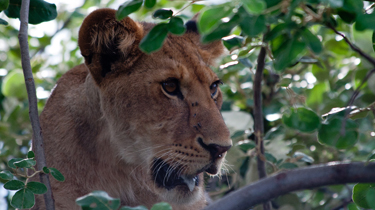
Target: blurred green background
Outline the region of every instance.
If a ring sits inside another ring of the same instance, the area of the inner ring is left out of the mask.
[[[321,42],[323,48],[318,55],[306,48],[299,52],[298,60],[281,71],[275,69],[271,54],[277,54],[275,48],[278,37],[272,39],[269,56],[266,60],[262,90],[265,134],[264,138],[267,171],[269,175],[280,171],[334,161],[366,161],[371,158],[375,148],[374,112],[375,92],[375,75],[371,76],[363,86],[351,109],[351,118],[347,123],[353,133],[352,138],[343,140],[340,145],[327,139],[332,127],[326,127],[326,132],[319,130],[330,117],[342,121],[343,112],[354,92],[368,72],[374,67],[350,48],[344,40],[330,29],[319,24],[310,24],[309,29]],[[262,36],[246,37],[240,27],[236,26],[230,33],[244,38],[238,46],[232,42],[226,45],[229,49],[213,69],[225,83],[221,87],[225,99],[222,110],[223,116],[231,132],[234,146],[228,153],[222,176],[206,177],[207,190],[213,199],[217,199],[228,193],[257,180],[255,145],[253,141],[253,80]],[[29,39],[31,62],[37,88],[38,107],[41,112],[58,78],[71,68],[83,62],[77,43],[79,26],[86,15],[97,8],[108,7],[116,9],[123,1],[78,0],[74,1],[55,1],[59,15],[55,20],[36,25],[29,25]],[[24,157],[29,149],[31,136],[31,126],[29,121],[27,97],[22,72],[18,36],[19,20],[9,19],[1,12],[0,18],[8,20],[9,26],[0,25],[0,170],[4,170],[9,159],[16,157]],[[353,185],[338,185],[296,192],[281,196],[271,202],[274,209],[292,210],[305,209],[360,209],[351,200]],[[160,8],[167,8],[177,12],[188,5],[179,15],[186,21],[193,17],[197,12],[206,10],[227,1],[196,1],[192,4],[188,1],[175,1],[159,0],[153,9],[142,8],[129,16],[140,21],[161,22],[152,18],[152,12]],[[365,53],[375,56],[372,39],[372,30],[356,30],[354,24],[343,20],[341,15],[333,14],[338,30],[343,33]],[[300,107],[305,107],[314,113],[307,113],[305,108],[299,113],[308,118],[314,118],[317,114],[319,122],[314,125],[307,124],[307,132],[298,126],[307,121],[295,114]],[[298,24],[305,19],[302,9],[290,8],[295,12],[290,19]],[[269,1],[265,1],[268,9],[287,1]],[[270,13],[270,18],[275,17],[276,21],[272,23],[271,30],[281,22],[277,22],[278,14]],[[0,209],[7,209],[7,198],[0,205]],[[371,6],[371,2],[364,0],[363,9]],[[0,194],[6,198],[11,194],[4,190]],[[284,31],[281,38],[289,39]],[[314,6],[316,1],[306,1]]]

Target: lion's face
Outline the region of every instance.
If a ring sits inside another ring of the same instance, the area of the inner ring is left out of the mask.
[[[145,170],[149,177],[145,182],[156,193],[162,195],[166,201],[174,203],[188,203],[203,195],[203,173],[218,174],[227,150],[232,146],[228,130],[219,111],[222,103],[222,94],[219,88],[221,82],[209,67],[211,58],[217,55],[218,46],[212,46],[214,51],[210,51],[210,45],[203,46],[196,41],[200,38],[196,33],[190,32],[181,37],[169,36],[161,50],[149,55],[141,53],[137,47],[140,40],[149,26],[145,25],[140,25],[127,18],[119,22],[112,19],[112,9],[103,14],[111,13],[108,18],[101,18],[100,23],[95,23],[96,30],[101,31],[109,30],[119,44],[115,45],[116,51],[108,53],[109,49],[105,49],[96,42],[105,36],[90,28],[91,35],[87,39],[91,39],[88,51],[84,48],[87,43],[81,37],[80,44],[81,50],[91,74],[100,88],[101,107],[108,125],[112,144],[123,161],[141,170]],[[128,27],[126,32],[133,31],[131,35],[120,32],[113,32],[109,25],[121,24],[124,28]],[[89,16],[86,20],[86,25],[93,21],[99,21]],[[109,40],[99,41],[106,46],[112,46]],[[122,40],[131,40],[129,44]]]

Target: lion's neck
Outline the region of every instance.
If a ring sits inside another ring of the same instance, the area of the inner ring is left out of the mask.
[[[148,187],[143,180],[149,180],[149,175],[146,167],[141,165],[146,163],[139,163],[139,165],[130,164],[126,163],[118,153],[118,148],[115,148],[111,142],[111,136],[109,132],[109,126],[103,114],[100,104],[100,99],[99,88],[95,85],[93,80],[88,75],[79,95],[81,102],[76,104],[76,106],[82,106],[86,109],[73,108],[73,110],[83,110],[83,112],[75,113],[77,127],[81,127],[81,133],[75,138],[80,140],[76,143],[90,150],[90,154],[83,154],[82,157],[89,165],[93,165],[94,169],[89,169],[85,179],[93,180],[88,187],[89,190],[96,190],[100,189],[108,192],[111,196],[121,198],[122,202],[127,205],[143,203],[146,205],[148,202],[151,204],[158,200],[159,196],[150,192],[154,191]],[[138,200],[142,197],[143,199],[146,194],[148,200]],[[106,176],[106,180],[101,178]]]

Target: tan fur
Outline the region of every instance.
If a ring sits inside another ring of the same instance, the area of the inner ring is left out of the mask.
[[[189,32],[182,36],[169,35],[161,50],[148,55],[141,52],[137,47],[140,41],[153,25],[146,23],[137,23],[129,18],[119,21],[115,20],[115,11],[110,9],[100,9],[89,15],[83,22],[79,36],[79,45],[86,63],[75,67],[62,76],[49,99],[41,116],[41,123],[48,166],[57,168],[65,175],[66,181],[62,183],[51,178],[53,191],[57,209],[80,209],[74,202],[77,198],[95,190],[102,190],[108,192],[110,196],[120,198],[122,204],[131,206],[144,205],[150,208],[155,203],[163,201],[170,202],[174,210],[190,210],[202,209],[206,204],[204,193],[202,168],[216,174],[220,169],[223,158],[213,160],[209,152],[200,145],[197,140],[199,136],[206,145],[215,144],[222,146],[231,146],[230,136],[219,111],[222,103],[222,96],[219,89],[217,96],[211,99],[210,86],[218,79],[209,66],[214,58],[222,53],[222,46],[218,43],[203,45],[199,43],[199,35],[193,32]],[[160,158],[173,167],[182,166],[181,174],[194,175],[199,172],[200,183],[191,193],[184,184],[168,190],[155,184],[151,174],[151,166],[154,158]],[[162,83],[169,78],[179,79],[183,99],[166,94],[162,89]],[[37,196],[37,203],[34,209],[45,209],[42,196]]]

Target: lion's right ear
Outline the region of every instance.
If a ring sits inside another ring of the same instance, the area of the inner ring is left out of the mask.
[[[82,54],[85,59],[85,63],[96,82],[99,86],[105,76],[109,73],[115,73],[121,70],[125,70],[131,67],[135,61],[139,58],[142,53],[139,49],[138,46],[143,36],[143,30],[142,26],[131,19],[127,17],[120,21],[115,18],[116,10],[110,9],[98,9],[87,16],[84,20],[80,29],[78,43]],[[120,62],[123,64],[120,69],[116,69],[113,64]]]

